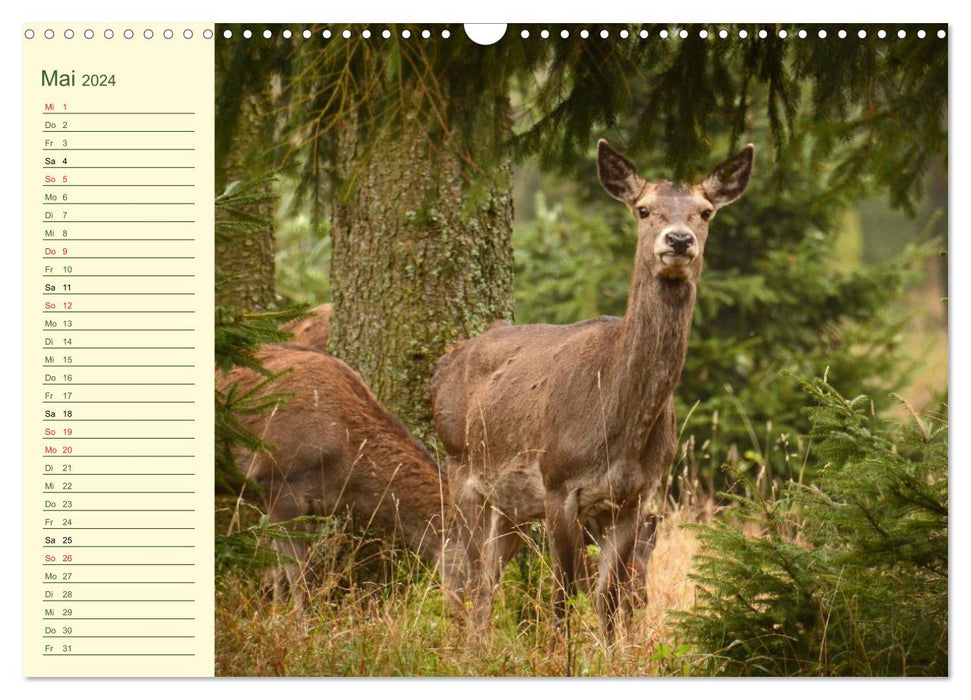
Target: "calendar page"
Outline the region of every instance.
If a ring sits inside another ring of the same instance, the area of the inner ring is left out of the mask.
[[[943,23],[251,23],[69,21],[22,24],[22,674],[27,677],[502,677],[949,676],[948,308],[949,26]]]

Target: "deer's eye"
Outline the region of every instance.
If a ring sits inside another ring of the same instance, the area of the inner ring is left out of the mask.
[[[649,217],[650,211],[645,207],[638,207],[638,215],[641,219],[645,219]]]
[[[712,209],[705,209],[701,214],[701,218],[705,221],[709,221],[714,212],[713,211]]]

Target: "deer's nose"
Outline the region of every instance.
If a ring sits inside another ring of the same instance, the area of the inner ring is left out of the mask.
[[[665,235],[665,241],[672,249],[677,254],[684,254],[692,245],[695,237],[690,233],[680,233],[672,232]]]

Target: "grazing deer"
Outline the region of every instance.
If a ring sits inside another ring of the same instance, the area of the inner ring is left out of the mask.
[[[435,426],[446,450],[451,494],[469,557],[464,595],[479,626],[489,625],[492,596],[503,567],[518,545],[517,531],[527,522],[544,518],[555,564],[554,614],[563,620],[581,570],[584,530],[600,545],[600,564],[594,601],[605,635],[612,636],[620,593],[630,582],[633,549],[643,522],[642,511],[674,457],[677,442],[673,393],[683,368],[709,224],[716,211],[741,197],[748,184],[755,150],[750,144],[718,166],[698,186],[644,181],[627,158],[601,140],[598,145],[598,176],[607,194],[628,206],[637,225],[638,240],[628,306],[623,319],[604,317],[564,326],[494,324],[480,336],[461,342],[438,362],[431,384]]]
[[[377,400],[358,374],[343,362],[323,353],[288,345],[266,345],[258,355],[267,371],[284,374],[271,385],[270,391],[290,394],[268,414],[239,416],[244,426],[269,446],[267,453],[245,453],[249,460],[239,462],[248,476],[260,486],[271,523],[306,515],[330,515],[348,508],[371,528],[401,537],[406,545],[444,573],[451,566],[463,567],[464,552],[448,546],[443,537],[442,521],[449,506],[447,486],[433,457]],[[309,547],[304,540],[275,541],[273,546],[298,563],[285,566],[274,577],[274,596],[281,597],[287,582],[297,609],[306,603],[304,579]],[[251,370],[236,367],[219,382],[224,391],[237,382],[244,391],[258,385],[266,378]],[[450,552],[457,552],[458,559],[449,559]]]
[[[321,351],[326,353],[329,334],[329,326],[331,314],[331,303],[325,303],[311,309],[312,316],[291,321],[281,327],[281,330],[290,331],[294,336],[290,343]]]

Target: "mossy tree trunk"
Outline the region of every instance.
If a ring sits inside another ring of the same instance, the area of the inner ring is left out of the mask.
[[[263,310],[275,307],[275,263],[274,200],[271,180],[265,176],[272,168],[269,145],[275,143],[279,126],[274,101],[279,92],[278,81],[271,79],[269,62],[260,59],[259,51],[243,43],[219,41],[216,65],[216,83],[219,89],[216,106],[215,191],[217,198],[233,182],[249,187],[258,182],[257,191],[249,193],[250,202],[233,215],[234,219],[244,218],[260,225],[218,234],[215,240],[215,300],[217,305],[244,311]]]
[[[512,201],[509,171],[505,167],[486,173],[462,162],[446,144],[436,143],[411,123],[393,136],[361,144],[352,128],[344,129],[337,146],[336,165],[340,184],[334,210],[332,269],[333,310],[329,351],[359,371],[381,401],[422,439],[434,440],[428,383],[436,362],[456,340],[480,333],[490,321],[512,318]],[[468,180],[469,169],[475,171],[475,181]]]

